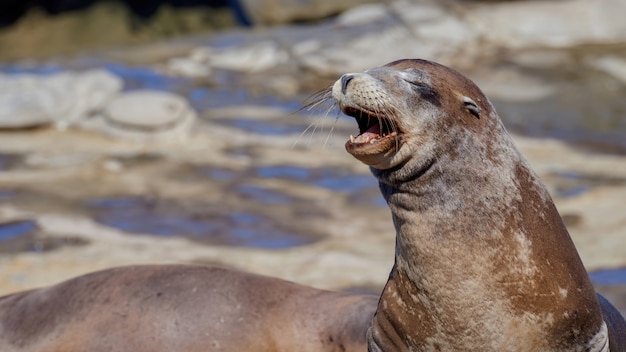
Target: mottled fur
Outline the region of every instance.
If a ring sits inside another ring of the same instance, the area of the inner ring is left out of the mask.
[[[514,145],[491,104],[475,84],[457,72],[441,65],[423,60],[402,60],[339,80],[333,87],[333,95],[342,111],[362,110],[383,120],[388,120],[397,128],[399,141],[394,146],[388,138],[373,144],[346,143],[347,150],[370,167],[391,210],[397,235],[395,263],[379,304],[368,338],[369,351],[605,351],[608,336],[615,334],[625,336],[623,319],[617,322],[619,332],[609,323],[608,335],[602,312],[588,276],[565,227],[546,189]],[[622,341],[611,340],[611,351],[626,351]]]

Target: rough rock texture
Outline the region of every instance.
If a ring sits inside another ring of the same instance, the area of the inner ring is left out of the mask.
[[[63,72],[47,76],[35,75],[0,75],[0,128],[18,128],[31,127],[48,124],[55,124],[61,128],[65,128],[83,118],[94,111],[101,108],[122,89],[122,80],[116,76],[104,70],[92,70],[83,73]]]
[[[374,0],[345,0],[341,1],[331,0],[319,0],[315,1],[311,0],[298,1],[290,0],[239,0],[240,5],[251,23],[257,25],[271,25],[287,23],[296,21],[315,20],[337,14],[356,5],[370,2]]]

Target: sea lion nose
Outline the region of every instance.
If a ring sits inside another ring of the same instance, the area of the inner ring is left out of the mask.
[[[344,74],[341,78],[341,90],[344,95],[346,94],[347,87],[349,83],[354,77],[352,74]]]

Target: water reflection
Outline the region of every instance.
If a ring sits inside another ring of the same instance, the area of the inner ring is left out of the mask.
[[[97,222],[130,233],[150,234],[160,236],[183,236],[198,241],[218,245],[246,246],[273,249],[297,246],[315,242],[318,238],[290,232],[284,229],[272,219],[263,215],[237,211],[229,211],[215,207],[210,209],[200,206],[191,210],[173,202],[142,197],[115,197],[94,199],[87,202],[87,206],[92,209]],[[270,202],[276,201],[281,202],[290,200],[279,198],[267,198],[267,194],[256,195]]]
[[[28,220],[24,220],[20,221],[16,221],[8,222],[0,224],[0,242],[10,240],[22,235],[30,234],[38,230],[38,227],[35,222]]]
[[[377,181],[370,175],[355,174],[349,170],[338,168],[327,167],[321,168],[307,168],[295,166],[283,165],[275,165],[256,168],[255,172],[259,177],[266,178],[283,178],[305,182],[311,184],[334,191],[350,193],[356,193],[368,189],[378,189]]]
[[[593,272],[589,273],[591,279],[594,284],[609,285],[626,285],[626,268],[617,268],[615,269],[606,269]]]

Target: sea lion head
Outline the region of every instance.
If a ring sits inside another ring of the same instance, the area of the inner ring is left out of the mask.
[[[360,133],[356,138],[351,136],[345,145],[346,150],[357,159],[368,165],[376,171],[394,169],[402,166],[403,170],[417,171],[429,165],[438,155],[458,152],[460,139],[467,139],[462,136],[472,132],[485,133],[489,125],[500,124],[492,106],[478,87],[470,80],[454,70],[439,64],[419,59],[404,59],[362,72],[345,74],[335,82],[332,88],[332,94],[342,112],[355,118],[359,127]]]

